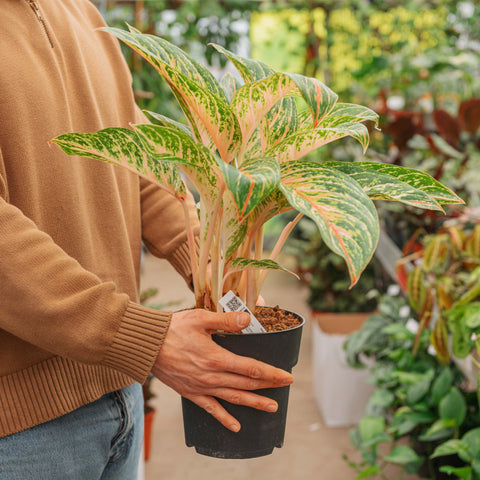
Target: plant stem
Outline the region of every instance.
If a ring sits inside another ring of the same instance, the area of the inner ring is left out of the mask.
[[[217,214],[214,218],[214,225],[211,227],[214,232],[211,251],[212,280],[211,291],[212,311],[218,311],[218,302],[222,296],[224,267],[225,261],[223,257],[222,243],[223,209],[219,208]]]
[[[207,269],[209,258],[211,255],[212,242],[215,231],[215,223],[222,215],[221,209],[223,197],[223,193],[225,189],[224,184],[220,188],[218,196],[210,216],[209,225],[202,225],[202,238],[204,238],[204,242],[202,242],[200,250],[199,271],[199,280],[201,288],[201,291],[205,293],[207,281]],[[205,229],[206,231],[206,235],[204,235]]]
[[[288,223],[285,227],[277,241],[273,249],[269,258],[271,260],[276,260],[287,239],[295,227],[303,216],[303,213],[299,213],[294,220]],[[257,288],[259,293],[262,288],[267,276],[269,272],[268,270],[263,270],[259,275]]]
[[[246,305],[253,314],[256,304],[258,294],[257,293],[255,278],[255,273],[256,273],[254,269],[247,269],[246,274],[247,282],[246,301]]]

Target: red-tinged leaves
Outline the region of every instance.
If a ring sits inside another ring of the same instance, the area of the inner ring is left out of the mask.
[[[446,322],[444,318],[440,317],[435,324],[430,334],[430,340],[436,351],[438,361],[443,365],[449,365],[450,357],[448,345],[448,334]]]
[[[423,258],[423,268],[426,272],[431,271],[442,266],[445,262],[447,258],[447,255],[449,252],[448,240],[446,235],[439,235],[434,237],[433,237],[426,247],[424,251]]]
[[[475,98],[463,102],[460,106],[458,113],[458,118],[461,128],[465,131],[471,134],[475,134],[480,126],[480,98]]]
[[[377,245],[379,232],[378,218],[373,203],[363,191],[359,185],[347,175],[338,170],[315,163],[314,162],[288,162],[282,165],[280,189],[293,207],[298,211],[310,217],[316,224],[327,246],[333,251],[344,258],[348,267],[353,286],[373,254]]]
[[[404,115],[395,119],[385,127],[385,131],[391,135],[396,146],[401,150],[405,149],[409,140],[416,134],[422,132],[422,127],[421,120],[418,115],[411,114],[413,115]]]
[[[425,301],[426,295],[427,295],[425,287],[425,273],[420,267],[416,267],[409,273],[407,283],[407,288],[410,305],[419,313]]]
[[[476,225],[465,241],[465,250],[467,254],[475,258],[480,258],[480,225]]]
[[[455,147],[459,145],[458,144],[460,139],[460,126],[458,121],[450,114],[444,110],[439,109],[434,111],[433,116],[435,124],[440,135],[451,145]]]

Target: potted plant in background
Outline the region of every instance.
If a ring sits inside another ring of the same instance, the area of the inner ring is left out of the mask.
[[[380,304],[380,313],[369,318],[362,329],[351,336],[346,343],[347,356],[352,364],[358,363],[359,355],[375,357],[374,367],[370,368],[375,389],[365,415],[357,430],[352,431],[352,441],[362,454],[363,461],[351,464],[363,478],[381,474],[388,463],[396,463],[409,472],[415,472],[424,477],[434,479],[448,479],[450,474],[469,480],[477,478],[480,471],[478,467],[480,432],[477,428],[480,420],[478,374],[478,336],[480,332],[480,289],[478,279],[480,271],[480,225],[450,225],[435,234],[424,237],[415,251],[402,262],[415,262],[405,287],[407,298],[383,298]],[[380,453],[380,443],[390,443],[387,454]],[[395,301],[402,308],[391,308]],[[465,366],[464,358],[471,359],[470,363]]]
[[[165,40],[136,31],[107,28],[106,30],[130,46],[153,65],[170,86],[186,117],[187,125],[177,123],[157,113],[150,113],[158,124],[132,125],[131,129],[111,128],[91,133],[67,133],[52,140],[68,154],[98,159],[123,166],[156,183],[176,197],[186,210],[186,188],[180,172],[188,178],[199,196],[200,243],[198,252],[186,214],[196,308],[222,309],[220,301],[226,292],[232,291],[253,311],[268,270],[283,268],[275,261],[285,241],[303,214],[310,217],[316,224],[329,248],[345,259],[353,285],[374,253],[378,239],[378,218],[371,198],[395,200],[441,211],[441,204],[457,203],[461,199],[429,176],[418,171],[370,162],[351,163],[335,162],[318,163],[301,158],[315,149],[346,136],[354,137],[366,148],[369,136],[364,121],[377,121],[377,114],[365,107],[337,102],[337,95],[316,79],[294,74],[276,72],[261,62],[240,57],[216,45],[235,66],[243,81],[242,85],[232,74],[226,74],[220,82],[201,64]],[[261,419],[270,424],[285,413],[288,393],[286,389],[272,389],[268,394],[277,395],[286,390],[286,397],[280,401],[278,413],[253,416],[252,410],[226,405],[227,409],[243,423],[241,433],[235,434],[218,425],[218,431],[211,435],[215,447],[199,445],[206,437],[206,423],[217,426],[217,422],[198,407],[196,414],[204,416],[194,438],[187,431],[187,443],[203,453],[223,457],[248,457],[269,453],[283,442],[283,432],[276,432],[269,445],[260,445],[265,439],[261,429]],[[242,346],[235,352],[242,354],[257,347],[252,356],[290,371],[296,361],[302,321],[296,327],[271,334],[215,335],[215,340],[233,350],[232,343],[240,342]],[[263,252],[263,234],[265,221],[292,208],[299,212],[296,218],[286,226],[269,255]],[[267,345],[255,345],[266,340],[282,343],[275,359],[266,357]],[[296,348],[290,347],[282,339],[291,334]],[[184,400],[184,410],[196,406]],[[252,415],[255,423],[249,428],[248,419]],[[288,350],[293,352],[291,361],[286,360]],[[208,262],[211,268],[211,276],[206,275]]]

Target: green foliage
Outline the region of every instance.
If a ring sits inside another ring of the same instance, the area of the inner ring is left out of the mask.
[[[421,328],[428,329],[431,323],[431,340],[441,361],[447,361],[449,356],[448,343],[446,339],[447,331],[451,334],[451,351],[457,358],[466,358],[475,348],[475,341],[480,332],[480,252],[477,243],[480,238],[480,225],[470,226],[449,226],[435,234],[429,235],[419,240],[412,271],[409,273],[407,286],[409,299],[420,299],[410,302],[419,315]],[[432,319],[434,310],[438,318]],[[437,325],[442,325],[441,330]],[[436,322],[434,327],[432,321]]]
[[[429,478],[436,479],[441,464],[444,472],[448,464],[452,469],[463,468],[472,460],[459,453],[467,448],[456,440],[460,435],[468,435],[472,426],[476,426],[480,418],[479,407],[475,394],[464,390],[464,378],[453,362],[446,365],[439,363],[431,352],[428,332],[422,331],[416,354],[412,353],[416,335],[414,325],[419,323],[413,319],[406,298],[384,295],[379,304],[379,313],[370,317],[361,329],[350,336],[345,345],[348,361],[352,366],[369,365],[371,376],[370,380],[375,386],[364,416],[358,427],[351,432],[352,443],[359,451],[362,457],[360,462],[350,461],[350,465],[358,472],[357,478],[366,478],[373,474],[383,475],[386,464],[396,464],[408,473],[429,472]],[[440,464],[438,457],[452,453],[459,454],[452,460],[450,456]],[[380,444],[388,444],[387,448],[380,449]],[[368,357],[376,362],[367,362]]]

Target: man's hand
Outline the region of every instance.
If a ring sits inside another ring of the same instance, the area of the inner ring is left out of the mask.
[[[272,399],[249,392],[252,390],[285,386],[293,382],[293,376],[285,371],[247,357],[238,356],[220,347],[211,338],[211,331],[220,330],[229,332],[240,331],[248,325],[250,318],[247,313],[215,313],[198,309],[178,312],[173,314],[167,335],[156,359],[152,372],[155,376],[178,393],[203,408],[230,430],[236,432],[241,428],[239,422],[224,409],[214,397],[220,398],[234,404],[243,405],[270,412],[275,412],[279,406]]]

